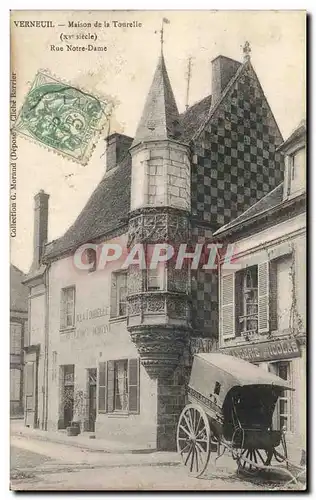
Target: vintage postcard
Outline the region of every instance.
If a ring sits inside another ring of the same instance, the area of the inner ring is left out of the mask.
[[[306,11],[11,11],[10,134],[10,367],[11,490],[30,491],[140,490],[145,491],[266,491],[303,490],[307,489],[306,398],[306,119]]]

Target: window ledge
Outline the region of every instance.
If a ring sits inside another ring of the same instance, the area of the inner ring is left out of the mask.
[[[119,316],[110,318],[109,321],[111,323],[113,323],[125,321],[127,320],[127,316],[126,315],[124,316]]]
[[[73,331],[77,328],[74,326],[71,327],[61,328],[59,329],[59,333],[61,334]]]
[[[123,412],[110,412],[112,413],[108,413],[109,418],[127,418],[131,415],[129,413]]]

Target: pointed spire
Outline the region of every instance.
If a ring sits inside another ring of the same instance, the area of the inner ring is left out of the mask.
[[[141,119],[138,125],[134,141],[133,146],[141,142],[152,140],[177,139],[181,135],[179,113],[166,68],[163,54],[161,54],[145,104]]]

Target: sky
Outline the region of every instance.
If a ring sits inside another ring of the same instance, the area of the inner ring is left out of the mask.
[[[11,20],[11,70],[17,74],[17,108],[20,109],[38,70],[46,69],[56,78],[82,88],[95,95],[111,99],[115,104],[115,113],[111,120],[110,132],[118,131],[133,136],[153,77],[160,51],[160,31],[162,18],[166,17],[171,22],[164,27],[164,53],[167,68],[180,113],[185,109],[187,59],[192,56],[192,73],[190,85],[189,105],[211,93],[211,60],[221,54],[242,62],[242,47],[247,39],[251,45],[251,60],[284,138],[288,136],[305,115],[305,13],[301,11],[181,11],[108,11],[50,11],[15,11]],[[26,273],[31,265],[33,248],[33,220],[34,196],[41,188],[50,194],[49,207],[49,241],[62,235],[74,221],[105,172],[105,137],[109,131],[106,126],[87,165],[82,166],[18,135],[17,186],[17,237],[11,239],[11,262]],[[60,35],[95,33],[98,37],[96,45],[107,46],[107,52],[83,53],[51,50],[51,45],[65,47],[65,42],[61,42]],[[13,20],[54,20],[55,29],[14,27]],[[71,22],[109,22],[111,26],[102,28],[70,28],[57,26]],[[138,28],[114,28],[110,23],[114,20],[128,22],[136,21],[143,24]]]

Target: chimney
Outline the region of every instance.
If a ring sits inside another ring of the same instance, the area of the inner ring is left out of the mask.
[[[127,136],[122,134],[114,133],[107,137],[106,140],[107,147],[106,152],[106,170],[107,172],[114,168],[117,164],[121,162],[126,155],[133,142],[133,138]]]
[[[48,230],[48,205],[49,195],[42,190],[40,190],[38,194],[35,195],[34,200],[35,204],[34,209],[34,241],[33,246],[34,250],[33,259],[33,266],[36,270],[40,265],[43,253],[44,247],[44,243],[47,242]]]
[[[236,73],[241,64],[237,61],[220,55],[212,60],[212,106],[214,106],[218,101],[229,82]]]

